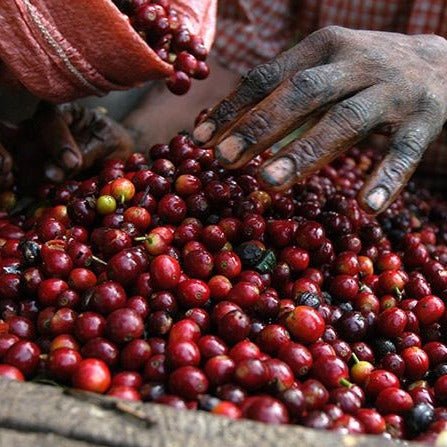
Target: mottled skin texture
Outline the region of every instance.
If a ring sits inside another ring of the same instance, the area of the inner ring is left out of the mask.
[[[390,135],[389,152],[360,192],[360,202],[365,209],[372,212],[382,212],[395,198],[416,168],[426,148],[440,132],[447,117],[447,40],[435,35],[409,36],[395,33],[359,31],[338,27],[326,27],[312,34],[298,44],[272,61],[255,68],[246,75],[236,90],[216,105],[208,115],[206,121],[194,131],[194,138],[208,148],[216,145],[216,154],[223,166],[236,169],[302,124],[310,120],[312,125],[299,139],[286,146],[277,155],[262,166],[259,175],[265,186],[278,190],[285,189],[298,180],[304,178],[373,132]]]

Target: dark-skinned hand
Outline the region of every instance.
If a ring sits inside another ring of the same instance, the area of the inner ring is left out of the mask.
[[[0,124],[0,188],[7,188],[14,182],[13,165],[16,169],[16,182],[23,191],[29,192],[44,181],[48,180],[59,182],[74,175],[82,170],[89,169],[97,162],[109,157],[123,158],[129,155],[133,146],[131,138],[125,129],[110,118],[103,111],[96,109],[88,109],[72,103],[56,106],[42,102],[31,119],[23,122],[17,126],[5,123]]]
[[[295,182],[306,177],[372,133],[384,133],[390,136],[389,151],[377,168],[367,180],[359,196],[360,203],[367,211],[375,213],[383,211],[396,197],[416,168],[426,148],[440,132],[447,116],[447,40],[435,35],[419,35],[411,36],[394,33],[352,30],[339,27],[327,27],[312,34],[272,61],[254,68],[245,76],[237,89],[213,108],[202,123],[193,131],[196,141],[207,147],[215,146],[215,153],[222,166],[236,169],[310,119],[312,125],[301,137],[289,144],[260,168],[259,177],[264,186],[276,190],[286,189]]]

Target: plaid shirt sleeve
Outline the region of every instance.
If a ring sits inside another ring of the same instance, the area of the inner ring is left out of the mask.
[[[232,69],[242,73],[255,66],[270,59],[294,43],[298,36],[303,36],[317,29],[330,25],[337,25],[357,29],[366,29],[398,32],[412,34],[421,34],[434,33],[447,37],[447,2],[439,0],[376,0],[372,1],[358,0],[220,0],[219,5],[217,27],[217,35],[214,47],[214,52],[223,64]]]
[[[295,21],[297,10],[292,0],[236,0],[220,0],[218,8],[217,31],[214,47],[214,51],[221,62],[231,69],[243,73],[255,66],[272,58],[288,46],[293,40],[296,30]]]

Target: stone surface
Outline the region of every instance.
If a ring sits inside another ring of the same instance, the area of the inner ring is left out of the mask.
[[[366,436],[343,436],[328,432],[320,432],[296,426],[270,426],[249,421],[234,421],[203,412],[187,411],[180,411],[164,406],[145,403],[129,403],[87,393],[39,384],[7,381],[0,379],[0,394],[2,398],[0,408],[0,446],[41,447],[51,446],[66,447],[163,447],[194,447],[201,446],[228,447],[263,447],[292,446],[321,447],[327,446],[354,447],[394,447],[402,444],[378,437]],[[409,443],[414,447],[421,446],[425,444]]]

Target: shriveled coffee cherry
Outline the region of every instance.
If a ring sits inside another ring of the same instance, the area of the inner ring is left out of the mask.
[[[354,312],[347,312],[342,315],[337,321],[337,327],[341,335],[345,340],[350,341],[357,341],[361,340],[366,336],[367,332],[367,324],[366,320],[360,312]]]

